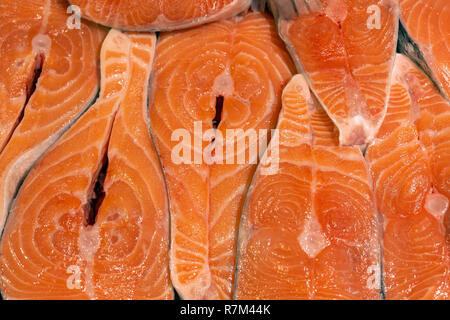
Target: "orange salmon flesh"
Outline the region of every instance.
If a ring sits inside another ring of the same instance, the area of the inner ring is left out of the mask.
[[[450,0],[0,0],[0,299],[14,300],[450,300]]]

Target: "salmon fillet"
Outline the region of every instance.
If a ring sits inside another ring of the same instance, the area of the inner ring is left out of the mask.
[[[189,30],[162,34],[157,47],[150,112],[152,130],[167,182],[171,215],[171,278],[178,293],[184,299],[231,299],[234,274],[237,229],[244,198],[259,156],[265,148],[259,148],[258,144],[263,141],[257,133],[274,127],[280,107],[279,101],[283,87],[291,77],[294,68],[270,18],[260,13],[251,13],[243,16]],[[231,129],[242,130],[231,137],[225,132]],[[225,143],[233,152],[225,152]],[[218,160],[221,152],[223,161]]]
[[[169,30],[187,28],[206,23],[228,18],[238,14],[248,9],[252,0],[70,0],[71,3],[79,8],[83,17],[103,25],[122,29],[135,30],[140,30],[165,31]]]
[[[397,41],[399,8],[397,0],[315,0],[311,1],[301,0],[271,0],[272,6],[278,19],[279,30],[297,64],[298,71],[304,73],[309,84],[319,101],[340,131],[339,140],[341,145],[359,145],[368,143],[375,137],[386,112],[389,82],[393,64]]]
[[[450,261],[449,248],[446,242],[443,223],[444,214],[448,207],[448,198],[439,192],[437,188],[433,188],[432,159],[427,152],[427,147],[423,144],[419,133],[414,124],[418,117],[422,117],[420,110],[416,109],[415,104],[409,94],[418,88],[411,88],[409,83],[414,75],[409,73],[417,71],[406,57],[398,55],[395,63],[387,114],[376,140],[368,147],[366,156],[373,178],[378,208],[384,219],[383,242],[383,276],[386,299],[450,299]]]
[[[0,3],[0,87],[0,233],[3,228],[10,205],[20,181],[33,164],[44,152],[47,148],[55,142],[91,103],[97,94],[99,78],[98,71],[98,54],[106,31],[90,23],[80,22],[80,29],[68,29],[65,2],[61,0],[31,1],[23,1],[5,0]]]
[[[377,299],[381,298],[378,225],[369,172],[359,148],[338,146],[338,134],[332,122],[310,93],[303,75],[295,75],[283,91],[283,107],[278,121],[277,130],[257,170],[246,199],[239,234],[238,257],[235,298],[240,299]],[[264,172],[267,164],[279,158],[279,168],[275,175]]]
[[[447,0],[400,0],[401,14],[401,28],[399,45],[402,52],[406,54],[424,69],[437,86],[444,97],[449,101],[450,96],[450,4]]]
[[[0,247],[0,258],[1,290],[4,297],[10,299],[167,299],[174,298],[169,276],[169,227],[168,204],[162,172],[148,129],[147,100],[148,82],[153,61],[156,42],[155,34],[124,34],[112,29],[103,43],[101,54],[101,91],[98,100],[62,137],[34,167],[24,182],[7,223]]]

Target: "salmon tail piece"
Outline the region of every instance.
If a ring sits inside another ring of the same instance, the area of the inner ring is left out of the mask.
[[[297,17],[297,13],[295,5],[293,1],[291,0],[268,0],[268,4],[272,13],[277,21],[282,20],[286,20],[293,19]]]
[[[419,47],[411,38],[402,22],[400,20],[399,31],[398,46],[399,52],[407,56],[419,66],[428,77],[440,94],[448,101],[450,101],[448,94],[444,91],[438,80],[428,64],[422,52]]]
[[[155,148],[151,140],[147,113],[149,80],[155,54],[156,34],[127,34],[111,29],[101,48],[101,90],[98,99],[37,163],[24,181],[11,211],[0,246],[0,289],[5,299],[173,299],[173,291],[169,276],[169,223],[168,204],[164,181]]]
[[[360,0],[356,1],[344,0],[298,0],[294,1],[280,0],[272,0],[271,3],[278,25],[279,32],[296,64],[298,71],[305,75],[309,85],[320,103],[339,130],[339,140],[341,145],[365,145],[375,138],[386,112],[389,89],[389,80],[391,76],[397,42],[399,18],[399,6],[397,0],[378,1],[372,0]]]

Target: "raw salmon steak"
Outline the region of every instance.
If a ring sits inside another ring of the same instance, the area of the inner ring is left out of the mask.
[[[444,97],[450,102],[450,2],[447,0],[400,0],[401,14],[401,29],[399,43],[401,51],[406,54],[424,69],[437,86]]]
[[[306,81],[302,75],[296,75],[284,89],[282,98],[283,106],[278,122],[277,129],[257,170],[246,199],[239,234],[238,257],[235,298],[240,299],[377,299],[381,298],[378,223],[369,172],[359,147],[339,146],[337,130],[329,118],[310,93]],[[274,172],[267,171],[267,165],[278,160],[278,170]]]
[[[280,100],[282,89],[292,75],[294,67],[270,17],[259,13],[250,13],[246,15],[188,30],[162,34],[158,44],[152,83],[152,93],[150,111],[151,127],[166,179],[169,197],[171,217],[171,278],[178,293],[184,299],[231,299],[234,274],[237,230],[244,199],[258,160],[264,149],[264,142],[269,136],[260,133],[274,127],[281,105]],[[228,130],[235,130],[232,136]]]
[[[35,165],[21,187],[7,223],[1,242],[0,255],[1,292],[6,299],[169,299],[174,296],[169,277],[169,227],[168,204],[162,171],[150,136],[147,109],[148,84],[154,56],[156,38],[154,34],[124,34],[112,29],[104,41],[101,51],[101,92],[96,102]]]
[[[386,299],[450,299],[450,262],[449,247],[446,241],[443,222],[444,216],[449,204],[448,198],[439,192],[439,188],[434,188],[436,181],[433,177],[432,169],[434,156],[427,153],[427,147],[422,141],[414,123],[418,118],[425,117],[429,120],[434,116],[427,110],[423,109],[425,116],[421,114],[421,110],[417,110],[416,101],[411,99],[410,93],[418,89],[410,87],[415,68],[405,56],[398,55],[394,68],[387,114],[377,138],[367,149],[366,157],[373,179],[378,208],[383,217],[383,276]],[[434,132],[438,127],[422,134],[435,137]],[[436,126],[439,119],[435,116]],[[425,140],[433,140],[430,136]]]
[[[206,23],[228,18],[238,14],[248,9],[252,0],[68,0],[75,6],[74,10],[79,10],[82,16],[100,24],[117,28],[132,30],[150,30],[154,31],[187,28]]]
[[[420,139],[421,144],[426,148],[432,174],[433,189],[450,199],[450,103],[440,95],[438,91],[430,80],[413,62],[403,55],[397,55],[396,62],[399,66],[397,69],[397,77],[401,78],[408,92],[412,105],[412,119],[415,123]],[[447,238],[450,244],[450,207],[445,215]]]
[[[299,72],[303,72],[309,84],[319,101],[340,131],[339,139],[341,145],[359,145],[368,143],[375,137],[386,113],[389,84],[397,42],[399,9],[397,0],[308,0],[272,0],[272,6],[277,14],[280,33],[297,64]]]
[[[67,21],[70,16],[66,14],[66,3],[62,0],[36,0],[26,1],[4,0],[0,2],[0,133],[0,233],[3,228],[9,207],[20,181],[33,164],[49,146],[55,142],[91,103],[97,94],[99,78],[98,71],[98,56],[105,32],[94,24],[80,22],[80,29],[69,29]]]

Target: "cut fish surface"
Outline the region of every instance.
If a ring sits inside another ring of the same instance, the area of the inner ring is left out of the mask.
[[[438,91],[428,77],[409,59],[403,55],[397,55],[396,62],[399,66],[397,76],[407,89],[412,105],[412,119],[415,123],[420,137],[420,141],[426,149],[429,160],[432,173],[433,188],[439,193],[450,200],[450,103],[440,95]],[[447,237],[450,241],[450,209],[445,215],[445,220],[447,228]]]
[[[101,92],[96,102],[35,165],[21,187],[7,223],[1,243],[0,260],[1,288],[3,297],[9,299],[169,299],[174,297],[169,277],[169,227],[168,204],[162,171],[148,130],[147,97],[148,85],[156,44],[155,34],[124,34],[112,29],[105,40],[101,52]]]
[[[302,75],[295,75],[284,90],[282,99],[283,105],[275,134],[257,170],[246,199],[239,232],[238,257],[235,298],[240,299],[377,299],[381,298],[378,225],[369,172],[359,147],[339,146],[336,128],[323,110],[311,95],[305,79]],[[276,174],[267,176],[264,172],[265,166],[274,160],[275,154],[279,154],[279,168]]]
[[[68,0],[74,5],[78,7],[83,17],[103,25],[122,29],[133,30],[142,30],[163,31],[193,27],[199,25],[232,17],[248,9],[253,0]]]
[[[294,68],[272,21],[268,16],[258,13],[250,13],[246,15],[188,30],[162,34],[158,42],[153,81],[150,114],[152,131],[162,163],[168,189],[171,215],[171,278],[178,293],[184,299],[231,299],[234,276],[237,230],[244,199],[258,160],[258,155],[249,151],[264,140],[259,133],[260,129],[274,128],[279,110],[282,89],[292,75]],[[229,138],[228,143],[235,151],[231,154],[225,150],[227,129],[243,129],[242,134],[236,134],[239,140],[251,129],[258,135],[247,139],[246,148],[238,148],[236,139]],[[215,158],[213,162],[202,156],[212,148]],[[224,151],[222,164],[218,160],[222,145]],[[240,163],[238,156],[244,155],[246,160]],[[258,148],[257,153],[262,154],[263,148]],[[195,129],[200,123],[202,128]],[[200,138],[199,143],[193,141]]]
[[[433,188],[448,199],[450,199],[450,103],[440,95],[438,91],[429,79],[413,62],[403,55],[397,55],[397,63],[399,66],[398,76],[407,88],[412,104],[412,117],[415,122],[419,135],[421,144],[426,148],[432,174]],[[447,240],[450,244],[450,209],[445,215]]]
[[[297,64],[298,71],[304,73],[310,86],[324,108],[339,130],[340,145],[361,145],[370,142],[376,135],[386,112],[389,83],[397,42],[399,8],[397,0],[315,0],[311,1],[301,0],[292,1],[284,0],[271,0],[271,5],[277,17],[279,30]]]
[[[401,11],[401,29],[399,43],[401,51],[406,54],[422,67],[439,88],[442,95],[450,102],[450,2],[446,0],[399,0]]]
[[[387,114],[377,138],[367,149],[366,156],[373,179],[378,208],[383,217],[384,224],[383,237],[383,276],[386,299],[450,299],[450,262],[449,247],[446,242],[443,221],[443,217],[448,207],[448,198],[439,192],[439,188],[434,187],[438,181],[433,176],[433,154],[426,151],[434,149],[433,142],[439,143],[439,127],[429,128],[428,139],[422,139],[421,130],[417,130],[414,123],[419,124],[425,120],[439,121],[441,115],[433,110],[440,107],[429,104],[421,109],[414,97],[416,90],[427,90],[430,95],[431,83],[418,87],[411,86],[416,76],[428,81],[425,75],[414,74],[419,71],[406,56],[398,55],[396,59]]]
[[[0,36],[0,208],[0,233],[3,228],[10,205],[20,181],[33,164],[61,135],[90,104],[97,94],[99,78],[98,71],[98,56],[105,31],[94,24],[81,22],[80,29],[69,29],[67,25],[66,2],[61,0],[31,1],[4,0],[0,2],[0,28],[2,32]]]

